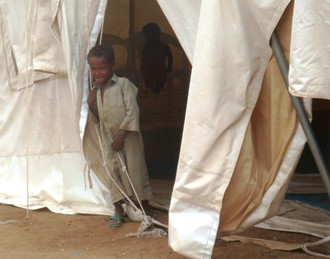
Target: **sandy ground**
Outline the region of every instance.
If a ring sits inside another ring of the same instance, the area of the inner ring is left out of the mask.
[[[46,209],[31,211],[8,205],[0,205],[0,229],[1,233],[0,246],[0,258],[24,258],[28,259],[43,258],[111,258],[148,259],[155,258],[160,259],[164,258],[179,259],[184,257],[172,251],[168,245],[168,237],[148,237],[144,238],[126,237],[127,234],[136,233],[140,224],[139,222],[128,222],[118,229],[108,228],[108,217],[96,215],[71,215],[55,214]],[[287,252],[279,251],[274,251],[258,245],[236,242],[227,243],[218,238],[214,247],[213,258],[290,258],[294,259],[315,258],[300,251]],[[301,234],[272,231],[253,228],[241,235],[280,241],[304,243],[314,241],[315,238]],[[167,223],[168,215],[166,211],[156,210],[158,220],[163,223]]]
[[[169,247],[168,236],[139,238],[127,235],[136,234],[141,222],[128,221],[119,228],[113,229],[108,226],[109,217],[102,215],[70,215],[56,214],[46,209],[31,211],[9,205],[0,205],[0,230],[1,234],[0,245],[0,259],[24,258],[28,259],[51,258],[117,258],[140,259],[180,259],[187,258],[176,253]],[[301,250],[289,251],[276,251],[253,243],[227,242],[223,241],[218,234],[214,248],[212,258],[236,259],[243,258],[287,258],[298,259],[317,258],[308,255]],[[316,242],[317,238],[303,234],[266,230],[258,228],[252,228],[238,235],[243,236],[290,243],[299,243]],[[168,205],[169,203],[174,181],[161,179],[150,179],[156,201],[160,204]],[[158,222],[168,225],[168,211],[155,209]],[[154,228],[161,228],[155,224]],[[167,232],[167,228],[162,229]]]

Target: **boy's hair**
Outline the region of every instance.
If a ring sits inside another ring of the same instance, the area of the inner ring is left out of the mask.
[[[96,46],[95,46],[91,49],[90,50],[87,56],[87,60],[88,59],[91,57],[103,57],[107,60],[109,64],[112,64],[114,61],[115,60],[114,51],[112,47],[107,45],[98,45]]]
[[[145,35],[150,34],[148,35],[153,35],[158,38],[160,37],[161,31],[159,26],[155,23],[147,23],[147,24],[143,26],[142,30]]]

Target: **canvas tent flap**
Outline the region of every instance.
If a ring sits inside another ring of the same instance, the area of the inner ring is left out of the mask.
[[[218,225],[223,220],[218,215],[224,204],[227,188],[231,181],[242,147],[251,135],[250,120],[258,98],[265,70],[271,54],[269,43],[270,36],[284,11],[289,1],[274,1],[266,3],[233,1],[229,3],[224,1],[202,1],[201,6],[196,39],[196,44],[193,61],[193,67],[182,142],[176,179],[171,202],[169,221],[169,232],[170,244],[173,249],[189,257],[200,257],[209,258],[212,252]],[[198,233],[206,238],[196,241],[196,236],[191,233]],[[300,139],[297,149],[302,148],[305,139]],[[248,173],[250,168],[244,168],[236,173]],[[259,203],[263,192],[258,193],[259,197],[255,202],[255,207]],[[297,129],[293,121],[293,132]],[[175,30],[176,23],[171,23]],[[300,153],[296,151],[295,158]]]
[[[4,24],[8,33],[8,39],[11,43],[11,48],[9,54],[11,54],[11,61],[15,66],[15,74],[10,77],[12,89],[20,89],[32,85],[33,81],[41,80],[50,77],[55,73],[66,73],[66,66],[63,62],[62,47],[59,41],[55,40],[54,35],[49,28],[53,22],[52,12],[49,12],[51,5],[50,1],[43,2],[37,1],[20,3],[19,1],[10,1],[1,4],[2,12],[5,18]],[[22,57],[28,49],[32,51],[30,55]]]
[[[27,35],[28,31],[31,31],[32,15],[28,17],[27,12],[29,6],[32,13],[34,12],[33,5],[26,1],[23,4],[18,1],[12,1],[8,2],[3,1],[0,2],[2,18],[2,31],[6,36],[6,41],[11,43],[10,49],[6,49],[6,54],[11,59],[6,62],[14,64],[15,71],[11,71],[10,76],[10,82],[13,89],[18,89],[23,88],[32,84],[32,66],[30,56],[23,58],[19,58],[26,52],[28,44],[31,46],[31,38],[28,39]],[[24,45],[21,43],[25,43]],[[28,79],[24,81],[24,79]]]
[[[329,88],[330,76],[329,71],[330,67],[329,63],[330,55],[330,44],[327,37],[324,35],[328,35],[330,30],[330,24],[329,20],[330,14],[330,0],[325,1],[296,1],[295,4],[293,16],[293,23],[290,60],[289,79],[290,93],[296,96],[314,98],[330,99],[330,93]]]
[[[99,31],[102,19],[97,16],[104,16],[106,1],[75,1],[4,1],[0,1],[0,25],[1,31],[0,46],[4,51],[0,53],[1,59],[6,61],[0,63],[1,100],[0,157],[0,202],[33,209],[43,207],[49,207],[53,212],[66,213],[90,213],[107,214],[111,213],[111,199],[105,188],[91,171],[90,177],[94,180],[93,189],[89,189],[84,173],[86,162],[83,156],[79,125],[81,105],[83,92],[83,78],[88,44],[95,44],[95,31]],[[19,80],[12,80],[11,75],[23,75],[22,79],[27,79],[28,84],[22,86]],[[48,75],[42,79],[25,74],[29,71],[41,73]],[[54,19],[58,20],[57,27],[60,38],[55,37],[51,32],[54,28]],[[28,203],[26,196],[28,192],[30,198]],[[90,42],[94,37],[94,42]]]
[[[277,213],[282,201],[298,160],[305,144],[306,138],[300,125],[289,95],[281,75],[274,56],[273,55],[269,62],[265,73],[259,98],[252,115],[250,124],[246,133],[244,142],[230,183],[226,191],[222,208],[220,228],[222,232],[242,231]],[[293,5],[291,4],[286,9],[276,27],[276,33],[280,39],[287,60],[289,53],[291,25]],[[306,107],[311,110],[310,100],[305,100]],[[238,208],[234,210],[230,208]]]
[[[66,46],[63,49],[65,62],[67,66],[68,77],[74,110],[74,111],[79,119],[82,104],[83,86],[82,88],[83,83],[84,69],[86,65],[86,54],[88,49],[96,43],[94,42],[90,42],[90,38],[93,27],[97,26],[100,29],[102,21],[98,20],[98,25],[94,24],[97,15],[104,18],[104,13],[106,6],[106,0],[92,1],[84,1],[84,4],[78,1],[64,1],[62,0],[60,4],[60,8],[57,15],[60,22],[61,38],[61,42]]]
[[[33,62],[33,71],[41,71],[54,74],[65,74],[67,70],[65,63],[62,62],[63,58],[63,53],[61,43],[60,41],[56,39],[53,30],[48,30],[53,24],[53,13],[48,11],[53,8],[51,7],[52,2],[46,2],[34,1],[34,8],[36,13],[32,15],[34,15],[33,22],[31,25],[32,36]]]

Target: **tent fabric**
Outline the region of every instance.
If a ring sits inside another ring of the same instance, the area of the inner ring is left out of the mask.
[[[1,93],[0,161],[0,202],[32,209],[46,207],[55,212],[64,213],[92,213],[107,214],[111,212],[108,206],[109,200],[105,188],[92,173],[90,177],[95,179],[94,189],[89,189],[84,178],[84,170],[86,162],[82,152],[79,124],[83,91],[83,78],[86,52],[89,44],[95,44],[95,31],[99,31],[104,14],[106,1],[102,0],[68,1],[21,1],[15,0],[7,1],[1,0],[0,5],[0,48],[4,50],[0,52],[2,62],[0,71]]]
[[[290,1],[270,1],[266,3],[234,1],[202,1],[197,22],[198,26],[196,39],[189,38],[188,34],[178,37],[183,46],[196,42],[193,57],[193,67],[189,92],[186,116],[176,179],[171,201],[169,220],[169,243],[174,250],[188,257],[210,258],[220,222],[220,233],[233,233],[241,231],[265,219],[275,215],[283,198],[296,162],[302,151],[306,139],[298,122],[288,94],[274,59],[269,62],[272,52],[269,45],[270,36]],[[167,6],[167,14],[173,28],[182,27],[185,21],[171,17],[170,13],[181,13],[179,6],[172,3]],[[159,1],[161,6],[165,5],[165,1]],[[174,10],[169,10],[172,4]]]
[[[314,98],[330,99],[330,93],[329,88],[330,76],[329,71],[330,47],[328,39],[323,35],[328,35],[330,30],[330,25],[329,21],[330,13],[330,0],[324,1],[296,1],[293,16],[293,28],[292,33],[289,77],[290,93],[296,96]]]

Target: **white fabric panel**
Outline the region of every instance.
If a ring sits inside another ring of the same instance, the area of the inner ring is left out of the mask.
[[[9,1],[4,0],[0,1],[1,11],[5,19],[6,24],[9,28],[10,33],[8,35],[9,38],[15,53],[19,57],[26,53],[27,46],[26,42],[27,36],[27,28],[29,25],[26,20],[31,17],[27,17],[27,13],[29,6],[29,1],[24,1],[24,2],[17,0]],[[17,65],[19,71],[23,70],[23,71],[27,69],[26,59],[19,59]],[[32,12],[31,16],[34,14]]]
[[[212,220],[206,220],[200,215],[214,215],[220,212],[223,196],[232,175],[250,117],[257,99],[266,66],[271,54],[269,40],[272,32],[289,1],[226,1],[202,1],[193,64],[192,74],[188,99],[186,116],[176,179],[170,209],[169,241],[172,248],[183,255],[194,258],[210,258],[215,240],[219,219],[211,216]],[[187,228],[192,233],[202,233],[204,237],[203,241],[197,241],[191,236],[186,236]],[[176,6],[178,16],[187,6]],[[183,39],[182,45],[187,44],[191,40],[188,36]],[[168,9],[174,2],[166,1]],[[173,21],[172,25],[175,29],[176,25]],[[184,244],[179,241],[184,239]]]
[[[32,46],[32,38],[27,36],[29,31],[31,33],[32,18],[34,17],[35,13],[34,5],[29,1],[25,1],[23,2],[18,0],[8,1],[3,0],[0,3],[1,12],[3,16],[4,28],[6,32],[7,39],[11,44],[11,53],[10,54],[11,62],[15,63],[15,68],[17,72],[15,71],[10,78],[13,89],[19,89],[32,84],[32,63],[31,56],[26,54],[28,48]],[[32,14],[28,15],[28,10],[30,10]],[[27,78],[29,81],[25,82]]]
[[[196,0],[192,1],[188,0],[173,1],[163,0],[157,0],[172,27],[191,64],[193,61],[193,57],[196,39],[199,17],[200,6],[202,1],[200,0]]]
[[[289,86],[289,90],[292,95],[304,97],[330,99],[330,62],[330,41],[328,36],[330,29],[330,0],[318,1],[307,1],[297,0],[295,2],[292,27],[290,58]]]
[[[192,203],[178,200],[173,196],[171,199],[171,207],[179,207],[184,208],[184,213],[180,210],[176,211],[172,209],[169,219],[170,233],[170,244],[173,249],[191,258],[211,258],[212,254],[212,249],[209,249],[211,239],[216,236],[218,227],[217,222],[219,222],[219,213],[215,211],[206,210],[202,207],[193,205]],[[204,226],[195,224],[195,221],[202,221],[209,225],[209,229]],[[204,247],[206,249],[198,253],[197,252],[200,247]]]
[[[52,212],[67,214],[79,213],[94,214],[104,214],[108,215],[113,213],[110,195],[106,189],[94,174],[91,175],[93,182],[96,186],[92,189],[88,188],[87,181],[87,175],[84,176],[84,159],[80,153],[61,153],[57,154],[47,154],[31,156],[22,156],[0,157],[1,168],[0,173],[1,178],[0,185],[0,202],[6,204],[12,204],[19,207],[33,209],[37,209],[45,207],[49,208]],[[26,199],[27,190],[29,190],[29,200]]]
[[[33,81],[35,81],[50,77],[54,73],[66,73],[66,67],[63,61],[62,47],[59,40],[56,40],[50,28],[53,21],[52,12],[50,11],[52,6],[50,1],[25,1],[23,2],[16,0],[1,3],[1,8],[5,18],[5,22],[8,29],[8,38],[11,43],[12,60],[15,64],[17,72],[16,77],[11,77],[13,89],[20,89],[33,84]],[[12,81],[17,79],[18,82]]]
[[[53,13],[49,10],[52,10],[52,5],[51,1],[34,1],[36,13],[33,22],[31,32],[33,36],[27,38],[32,38],[33,60],[33,69],[50,73],[65,74],[67,69],[63,60],[63,54],[61,42],[55,38],[53,31],[49,29],[53,24]]]
[[[65,60],[67,67],[69,83],[71,91],[72,101],[76,114],[80,116],[83,91],[83,73],[86,62],[87,49],[89,45],[90,36],[94,23],[95,18],[99,7],[104,8],[105,4],[99,4],[108,1],[104,0],[95,1],[87,0],[82,2],[80,1],[68,1],[60,0],[59,8],[57,14],[57,21],[59,25]]]
[[[46,1],[24,1],[28,6],[17,0],[1,0],[0,5],[0,48],[4,51],[0,51],[0,81],[1,85],[0,96],[0,148],[0,202],[25,207],[29,204],[31,209],[46,207],[55,212],[66,213],[87,213],[108,214],[112,212],[110,195],[106,189],[91,171],[89,176],[85,170],[86,162],[83,156],[79,125],[83,87],[83,74],[86,62],[86,54],[90,40],[95,41],[95,35],[100,28],[107,0],[63,1],[58,0]],[[94,184],[93,189],[88,189],[87,180],[88,176],[92,178]],[[22,80],[11,80],[21,72]],[[42,77],[36,77],[36,72],[46,75]],[[23,88],[21,82],[28,82]],[[30,198],[27,202],[27,188]],[[16,62],[16,68],[13,59],[14,55]],[[27,75],[27,70],[33,72]]]

